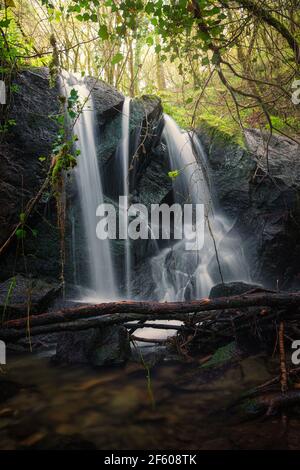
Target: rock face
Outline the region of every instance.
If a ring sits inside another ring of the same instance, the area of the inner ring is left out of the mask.
[[[234,228],[238,230],[243,241],[243,248],[249,263],[252,280],[270,287],[278,287],[282,289],[300,288],[300,242],[299,238],[300,208],[299,202],[300,190],[300,150],[298,145],[287,139],[276,136],[272,137],[269,142],[268,165],[264,150],[266,146],[267,137],[256,130],[248,130],[245,134],[249,150],[243,148],[233,142],[232,138],[203,123],[199,128],[198,132],[207,153],[212,177],[214,183],[219,204],[226,214],[230,216],[234,222]]]
[[[248,284],[243,282],[229,282],[231,283],[218,284],[213,287],[212,288],[210,292],[209,297],[211,299],[213,299],[221,297],[228,297],[236,295],[240,295],[254,289],[261,288],[261,286],[252,284]]]
[[[124,100],[124,96],[120,93],[114,88],[102,81],[91,78],[87,78],[86,80],[88,87],[91,91],[95,109],[96,113],[96,117],[99,127],[104,126],[116,116],[122,112],[122,108]]]
[[[14,81],[17,91],[13,94],[9,118],[15,121],[4,141],[0,145],[0,246],[7,239],[15,225],[19,220],[20,214],[28,201],[35,196],[46,176],[52,145],[56,138],[57,128],[51,116],[59,111],[59,104],[57,98],[59,92],[57,87],[49,88],[48,71],[44,68],[36,68],[20,72]],[[34,277],[42,274],[48,277],[57,278],[59,273],[59,262],[57,253],[59,253],[58,232],[56,227],[55,204],[49,193],[45,193],[37,209],[28,222],[24,244],[24,250],[19,249],[19,254],[16,258],[16,244],[12,245],[5,257],[1,259],[1,266],[0,279],[5,279],[12,275],[12,267],[15,266],[15,272],[25,273],[26,268]],[[26,256],[26,267],[22,254],[23,250]],[[43,157],[46,161],[41,162],[38,157]]]
[[[127,329],[121,326],[113,326],[102,327],[75,332],[67,332],[61,335],[57,344],[56,355],[53,360],[57,363],[72,364],[89,364],[93,366],[105,366],[120,365],[126,362],[129,358],[131,354],[129,337]]]
[[[30,310],[30,313],[38,313],[46,310],[56,298],[60,292],[61,287],[58,283],[52,282],[48,282],[38,279],[29,279],[19,275],[18,275],[0,284],[0,315],[6,319],[9,317],[10,319],[25,316]]]
[[[160,139],[163,125],[162,116],[162,106],[159,98],[150,96],[143,96],[140,98],[131,100],[130,109],[130,119],[129,123],[130,135],[130,154],[135,155],[134,159],[130,163],[131,167],[129,177],[130,192],[134,192],[143,176],[147,173],[149,182],[152,182],[153,178],[146,170],[155,158],[163,156],[158,150],[160,143]],[[125,97],[118,108],[114,107],[114,114],[103,123],[102,117],[98,118],[98,110],[97,113],[97,118],[100,136],[98,148],[98,157],[102,170],[105,195],[115,200],[119,196],[122,179],[120,164],[118,157],[118,148],[122,135],[122,105]],[[99,90],[97,90],[97,100],[93,94],[95,104],[101,99]],[[159,165],[165,165],[162,157],[159,162]]]

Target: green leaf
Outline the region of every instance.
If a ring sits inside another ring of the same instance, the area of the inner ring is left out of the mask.
[[[43,162],[47,159],[46,158],[45,156],[41,156],[37,159],[41,162]]]
[[[155,6],[153,2],[148,2],[146,6],[145,7],[145,12],[149,14],[155,11]]]
[[[186,100],[186,104],[189,104],[193,102],[193,98],[191,97]]]
[[[113,65],[117,64],[123,60],[123,54],[119,52],[120,53],[115,54],[112,59],[111,62]]]
[[[203,11],[203,15],[206,16],[213,16],[221,12],[221,11],[219,7],[213,7],[212,9]]]
[[[150,37],[147,37],[146,41],[147,45],[152,46],[153,46],[154,42],[154,41],[152,36],[148,36]]]
[[[204,57],[201,62],[202,65],[204,66],[209,65],[210,62],[208,57]]]
[[[16,237],[19,239],[24,239],[26,236],[26,230],[25,230],[21,228],[17,230],[16,233]]]
[[[155,46],[155,51],[158,55],[159,54],[162,48],[161,49],[161,44],[160,46],[159,44]]]
[[[70,96],[69,99],[77,100],[79,96],[78,93],[78,91],[73,88],[70,92]]]
[[[218,26],[216,26],[210,29],[210,32],[213,37],[215,37],[219,35],[221,32],[222,34],[223,29],[224,29],[222,25]]]
[[[198,35],[202,40],[206,42],[210,41],[210,36],[207,32],[203,31],[198,31]]]
[[[0,27],[5,28],[7,28],[9,25],[11,21],[11,19],[7,19],[9,18],[5,19],[4,19],[0,21]]]
[[[19,219],[21,223],[24,223],[26,218],[26,214],[22,212],[22,213],[19,214]]]
[[[68,113],[71,119],[75,119],[77,115],[77,113],[75,111],[71,110],[69,110]]]
[[[107,28],[107,26],[105,25],[101,25],[98,32],[99,36],[102,40],[107,40],[109,38],[109,34]]]
[[[168,173],[168,177],[169,177],[173,180],[177,178],[179,175],[180,171],[178,170],[174,170],[169,172]]]

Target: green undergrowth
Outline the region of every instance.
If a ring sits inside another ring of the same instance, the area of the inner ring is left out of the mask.
[[[237,354],[237,351],[236,344],[234,341],[222,347],[218,348],[210,359],[201,366],[201,368],[207,368],[222,365],[236,358]]]
[[[170,115],[178,124],[183,129],[199,128],[206,124],[207,128],[210,127],[221,133],[220,136],[227,141],[246,147],[242,129],[234,112],[230,113],[226,104],[220,96],[220,90],[215,89],[215,87],[208,87],[205,95],[200,101],[195,112],[196,103],[199,97],[199,90],[191,89],[185,93],[184,98],[181,92],[167,91],[161,91],[158,94],[162,100],[164,112]],[[273,127],[273,133],[279,135],[282,133],[289,135],[300,133],[300,124],[299,120],[293,117],[283,117],[271,115],[270,117]],[[251,109],[240,109],[240,117],[244,128],[264,128],[267,132],[270,126],[258,122],[255,112]]]
[[[195,105],[198,97],[193,91],[183,101],[177,94],[169,92],[162,92],[158,95],[162,98],[164,112],[170,115],[177,123],[181,128],[186,129],[197,128],[201,123],[206,122],[208,126],[212,127],[223,133],[226,136],[233,142],[244,146],[243,136],[239,126],[230,115],[228,115],[225,109],[221,111],[213,105],[206,104],[204,107],[200,104],[194,116]]]

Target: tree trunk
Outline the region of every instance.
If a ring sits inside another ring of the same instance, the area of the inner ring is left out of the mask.
[[[161,61],[160,54],[161,53],[157,52],[155,53],[156,63],[156,70],[157,82],[158,90],[165,90],[166,88],[166,83],[163,65]],[[160,44],[159,39],[160,38],[156,37],[156,46],[159,46]]]
[[[27,317],[6,322],[0,330],[0,338],[5,338],[9,336],[11,330],[20,330],[22,336],[26,333],[26,329],[29,323],[31,334],[40,334],[38,328],[39,327],[49,326],[51,332],[58,331],[63,331],[69,327],[72,329],[78,329],[90,327],[100,324],[122,323],[124,322],[141,320],[166,319],[186,320],[190,319],[190,314],[198,314],[192,320],[199,321],[204,317],[203,313],[218,310],[237,309],[256,306],[273,307],[285,307],[288,309],[292,306],[296,311],[300,306],[300,293],[289,293],[255,292],[236,296],[211,299],[206,298],[199,300],[188,302],[149,302],[129,301],[113,302],[69,308],[54,312],[31,316],[29,322]],[[94,318],[97,316],[101,318]]]

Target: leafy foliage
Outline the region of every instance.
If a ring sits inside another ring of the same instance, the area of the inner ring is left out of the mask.
[[[83,111],[79,99],[78,90],[72,89],[67,99],[63,96],[60,97],[62,111],[57,115],[53,117],[59,126],[57,137],[56,141],[52,150],[52,168],[51,173],[52,183],[56,184],[61,176],[63,171],[68,171],[76,166],[76,158],[79,154],[79,150],[73,151],[74,145],[77,139],[76,135],[69,136],[69,127],[74,125],[75,120],[79,118],[79,114]],[[65,111],[65,103],[66,105],[66,114]]]
[[[231,3],[217,0],[113,0],[67,0],[63,2],[56,0],[39,0],[40,9],[30,0],[25,0],[25,14],[17,5],[6,8],[1,17],[2,27],[10,45],[10,61],[29,63],[25,57],[30,57],[30,64],[44,63],[50,66],[54,82],[58,71],[58,61],[63,68],[72,71],[99,77],[131,96],[145,93],[172,94],[165,107],[185,127],[194,127],[206,116],[222,130],[226,128],[240,140],[242,127],[258,127],[294,136],[298,133],[299,110],[291,103],[290,97],[293,80],[299,75],[299,61],[297,57],[300,39],[297,26],[300,20],[297,0],[290,0],[286,3],[269,0],[266,5],[258,0],[237,0],[231,8]],[[0,34],[4,57],[8,57],[8,51]],[[41,16],[45,20],[40,24]]]

